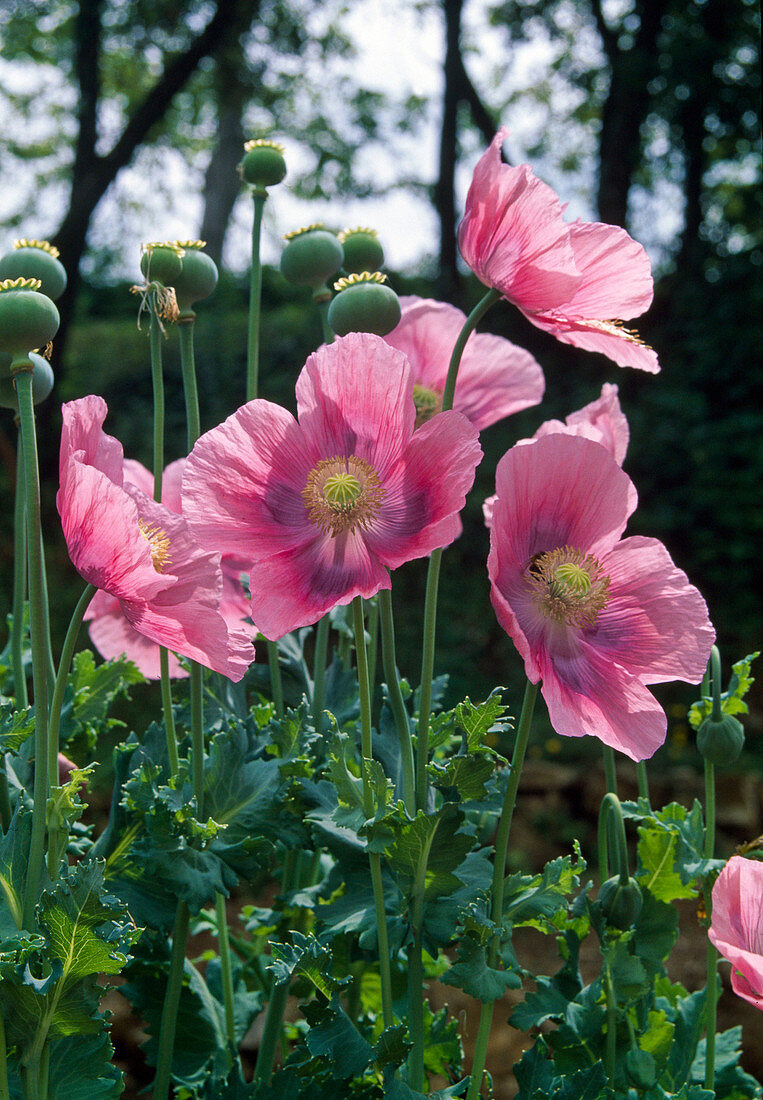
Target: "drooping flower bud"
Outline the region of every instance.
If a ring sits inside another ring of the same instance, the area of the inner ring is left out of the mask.
[[[142,246],[142,253],[140,263],[141,271],[148,282],[156,282],[166,286],[173,286],[182,269],[184,250],[175,242],[165,241],[163,242],[149,242]]]
[[[203,240],[173,242],[183,250],[182,268],[174,283],[174,286],[180,318],[193,319],[193,304],[209,296],[216,288],[218,277],[218,269],[213,259],[201,250],[206,246]]]
[[[376,231],[365,226],[346,230],[339,234],[339,239],[343,246],[344,252],[344,270],[348,273],[374,272],[379,270],[384,262],[384,253]]]
[[[630,876],[626,881],[622,881],[618,874],[604,882],[601,886],[598,897],[598,901],[608,925],[623,931],[630,929],[635,925],[641,912],[643,901],[641,890],[636,880]]]
[[[339,337],[352,332],[367,332],[382,336],[392,331],[400,323],[401,309],[397,294],[386,284],[386,276],[378,272],[366,272],[340,279],[334,286],[338,293],[329,306],[328,317],[330,326]]]
[[[262,191],[281,182],[284,178],[287,170],[284,156],[285,150],[280,144],[268,139],[255,139],[246,142],[244,146],[245,154],[238,167],[242,180],[258,191]]]
[[[40,280],[42,293],[52,300],[58,299],[67,285],[67,274],[59,258],[59,251],[47,241],[19,239],[14,242],[13,251],[0,258],[0,280],[23,278]]]
[[[715,765],[730,765],[738,759],[745,741],[744,729],[740,721],[731,715],[722,713],[717,717],[710,715],[702,721],[697,734],[697,746],[704,759]]]
[[[19,278],[0,282],[0,350],[9,353],[13,364],[17,361],[27,361],[30,351],[46,346],[57,332],[60,320],[57,308],[49,298],[40,292],[40,280]]]
[[[54,386],[54,374],[50,363],[41,355],[31,351],[29,358],[33,365],[32,380],[32,387],[33,401],[36,406],[49,396]],[[0,407],[10,408],[18,412],[18,399],[13,380],[10,376],[10,357],[4,354],[3,359],[8,361],[4,365],[4,369],[0,369]]]
[[[309,286],[315,291],[325,287],[329,279],[342,267],[344,256],[342,245],[336,236],[319,223],[315,223],[309,226],[299,229],[284,236],[287,242],[282,254],[280,267],[282,273],[287,280],[295,285]]]

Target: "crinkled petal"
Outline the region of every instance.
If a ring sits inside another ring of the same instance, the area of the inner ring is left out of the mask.
[[[140,489],[147,496],[152,497],[154,489],[154,481],[153,474],[141,463],[133,459],[125,458],[123,464],[124,483],[133,485]]]
[[[476,166],[465,204],[465,214],[458,231],[459,248],[465,261],[483,283],[500,290],[503,295],[524,309],[552,309],[569,300],[580,282],[580,274],[569,238],[569,227],[563,220],[563,212],[555,191],[534,176],[528,165],[513,167],[501,163],[501,148],[508,131],[502,127]]]
[[[712,902],[712,922],[708,934],[718,951],[732,963],[732,987],[736,993],[757,1007],[763,1010],[763,863],[734,855],[727,863],[713,887]]]
[[[123,656],[134,662],[147,679],[157,680],[161,677],[159,645],[137,631],[126,617],[119,600],[99,591],[91,602],[85,617],[90,620],[88,627],[90,638],[100,654],[108,660]],[[188,674],[174,653],[168,652],[169,677],[176,679],[186,678]]]
[[[704,673],[716,635],[709,621],[705,601],[683,572],[676,567],[662,543],[654,539],[635,536],[620,541],[599,563],[610,579],[609,602],[599,615],[595,627],[586,633],[587,640],[605,656],[639,677],[646,684],[678,679],[698,684]]]
[[[644,248],[621,227],[602,223],[590,223],[579,220],[568,225],[570,240],[582,279],[565,305],[564,311],[570,318],[585,319],[595,318],[604,320],[612,318],[631,319],[648,310],[653,298],[653,283],[650,260]]]
[[[569,317],[561,310],[555,313],[536,313],[523,309],[526,317],[537,327],[549,333],[559,340],[584,350],[602,353],[620,366],[644,370],[650,373],[658,373],[660,369],[656,352],[641,341],[638,335],[610,320],[577,320]]]
[[[353,455],[370,463],[383,481],[387,470],[397,462],[413,431],[415,415],[410,367],[406,356],[375,335],[367,333],[352,333],[323,346],[309,357],[296,383],[298,419],[315,461],[341,455]]]
[[[71,470],[71,460],[74,452],[81,452],[80,461],[99,470],[118,486],[122,485],[123,450],[119,441],[103,432],[102,427],[108,411],[105,401],[99,396],[91,395],[65,404],[61,408],[63,420],[60,450],[60,486],[64,486]]]
[[[451,354],[466,317],[462,311],[447,303],[415,296],[402,296],[400,300],[401,310],[401,319],[395,329],[384,337],[386,343],[404,353],[410,362],[413,381],[426,388],[442,392],[445,384]]]
[[[160,591],[174,584],[174,577],[160,575],[153,566],[149,543],[140,531],[138,510],[130,495],[93,466],[83,464],[76,456],[71,459],[68,476],[57,496],[57,504],[71,560],[86,581],[121,598],[150,599]]]
[[[246,562],[262,561],[282,551],[296,548],[315,536],[315,528],[309,519],[302,495],[309,473],[315,463],[315,452],[306,444],[303,432],[290,413],[269,401],[255,400],[242,407],[222,424],[200,437],[187,460],[182,485],[182,510],[196,538],[205,546],[236,556]]]
[[[588,425],[599,434],[597,440],[610,451],[618,464],[622,465],[626,454],[630,436],[628,422],[620,407],[617,384],[606,383],[602,385],[601,397],[566,417],[566,426],[573,431]]]
[[[459,535],[460,527],[458,514],[473,483],[475,470],[482,456],[477,430],[465,416],[453,410],[436,415],[414,433],[401,459],[389,473],[383,485],[385,495],[380,512],[364,535],[370,550],[392,570],[407,561],[427,555],[434,549],[446,545]]]
[[[163,472],[161,502],[163,506],[178,514],[182,511],[181,500],[181,489],[182,477],[186,459],[182,457],[166,466]],[[154,491],[154,478],[152,473],[138,461],[131,459],[124,459],[124,480],[140,489],[146,496],[153,497]]]
[[[389,575],[380,561],[369,551],[362,533],[357,530],[351,534],[342,533],[334,538],[321,534],[294,550],[285,552],[253,566],[250,575],[252,618],[266,638],[275,639],[295,629],[315,623],[334,606],[348,604],[356,595],[368,599],[381,589],[392,587]]]

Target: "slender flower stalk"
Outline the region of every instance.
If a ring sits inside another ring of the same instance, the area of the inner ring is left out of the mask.
[[[390,590],[381,590],[378,597],[380,611],[382,643],[382,656],[384,673],[399,740],[401,754],[404,803],[409,816],[414,817],[416,812],[415,797],[415,769],[413,747],[409,718],[401,692],[396,663],[394,625]]]
[[[607,745],[602,745],[603,752],[607,793],[617,794],[617,782],[615,753],[611,746]]]
[[[520,777],[529,738],[538,685],[527,681],[512,757],[510,774],[496,836],[494,868],[491,892],[491,918],[496,925],[502,924],[506,865],[509,835],[519,786]],[[490,1001],[482,1004],[471,1078],[466,1100],[478,1100],[484,1071],[494,1006],[494,1002]],[[499,942],[497,935],[491,943],[488,954],[488,964],[494,968],[498,959]]]
[[[216,894],[216,906],[218,937],[225,1016],[226,1034],[232,1051],[236,1050],[235,1020],[234,1015],[234,994],[232,974],[232,963],[225,897],[220,893]]]
[[[201,433],[197,379],[196,378],[194,344],[194,315],[187,315],[178,319],[177,324],[180,348],[180,358],[184,392],[187,428],[187,446],[190,451]]]
[[[27,578],[26,523],[24,472],[21,434],[19,434],[17,447],[16,490],[14,509],[14,576],[12,638],[12,655],[14,678],[14,689],[18,710],[28,706],[28,690],[23,664],[23,638],[24,612]]]
[[[34,804],[28,870],[23,909],[23,926],[30,928],[40,884],[45,843],[47,800],[49,796],[48,749],[48,719],[49,705],[47,651],[43,610],[43,586],[40,529],[40,490],[32,386],[32,365],[28,361],[12,368],[18,398],[23,457],[26,509],[30,616],[35,718]]]
[[[636,765],[637,777],[639,796],[649,801],[649,786],[646,765],[644,761],[639,761]]]
[[[425,599],[421,681],[420,688],[416,772],[417,808],[426,809],[429,726],[431,703],[431,690],[434,668],[436,610],[442,549],[435,549],[430,556]],[[459,365],[467,340],[491,305],[502,297],[499,291],[491,289],[482,298],[468,316],[453,348],[443,394],[442,411],[452,410]]]
[[[715,1068],[715,1043],[717,1016],[717,972],[718,950],[709,938],[706,950],[706,992],[705,1015],[706,1045],[704,1087],[708,1090],[714,1090]],[[704,856],[708,860],[714,858],[715,844],[716,797],[715,778],[715,764],[704,758],[705,816]],[[702,692],[704,696],[709,685],[712,692],[713,704],[712,718],[717,721],[722,717],[720,698],[721,694],[721,664],[719,648],[714,645],[711,650],[710,658]],[[709,888],[705,890],[705,908],[709,918],[712,914],[712,894]]]
[[[250,280],[249,320],[248,329],[246,397],[248,401],[258,397],[259,352],[262,275],[260,251],[261,230],[263,214],[267,193],[262,189],[253,191],[254,219],[253,223]]]
[[[357,596],[352,601],[361,713],[361,772],[363,784],[364,811],[367,818],[371,818],[374,812],[372,791],[370,786],[367,766],[372,757],[371,702],[362,597]],[[381,867],[381,857],[378,853],[368,852],[374,898],[379,955],[383,1016],[385,1028],[394,1024],[392,1002],[391,970]]]
[[[313,296],[314,300],[318,308],[320,317],[324,341],[327,344],[331,344],[335,338],[335,334],[329,322],[328,315],[329,307],[331,303],[331,296],[324,293]]]
[[[160,1025],[156,1075],[153,1084],[153,1100],[167,1100],[169,1093],[173,1052],[178,1010],[184,969],[186,944],[190,919],[190,912],[185,902],[181,901],[178,905],[173,931],[171,960]]]
[[[313,674],[313,719],[316,729],[320,734],[323,724],[323,707],[325,695],[325,673],[326,669],[330,623],[329,616],[325,615],[318,623],[316,629]]]

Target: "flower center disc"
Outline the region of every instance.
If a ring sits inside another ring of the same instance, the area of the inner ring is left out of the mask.
[[[142,535],[149,544],[152,562],[155,570],[159,573],[164,572],[164,567],[170,563],[170,541],[165,532],[156,526],[139,519],[139,528]]]
[[[357,527],[366,530],[378,513],[384,496],[377,472],[365,460],[352,456],[337,456],[320,461],[309,473],[302,496],[307,507],[309,517],[321,531],[335,537],[342,532],[351,532]]]
[[[577,627],[591,627],[595,624],[599,614],[608,603],[610,578],[603,573],[596,559],[573,547],[567,546],[538,555],[531,563],[527,579],[532,590],[534,603],[545,617],[564,624]]]
[[[430,419],[442,409],[442,393],[425,387],[419,384],[413,384],[413,398],[416,410],[415,428],[419,427]]]

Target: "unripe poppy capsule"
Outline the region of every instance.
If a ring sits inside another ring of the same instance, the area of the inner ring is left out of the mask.
[[[39,291],[40,280],[19,278],[15,280],[6,280],[0,283],[0,350],[9,353],[13,360],[28,357],[30,351],[47,345],[58,330],[60,320],[58,311],[52,301]]]
[[[255,188],[265,188],[276,185],[284,179],[287,170],[284,155],[284,148],[278,143],[265,139],[256,139],[248,142],[244,145],[245,154],[239,166],[239,171],[243,181]]]
[[[59,251],[47,241],[22,239],[14,241],[14,250],[0,259],[0,280],[21,278],[38,279],[41,284],[41,292],[52,300],[58,299],[67,285],[66,271],[58,258]]]
[[[339,234],[339,239],[343,246],[344,252],[344,270],[349,273],[374,272],[380,269],[384,261],[384,252],[375,230],[364,227],[360,227],[352,229],[348,229]]]
[[[173,285],[180,314],[189,313],[194,303],[207,297],[214,291],[218,280],[218,269],[212,258],[202,251],[206,242],[200,241],[175,242],[183,249],[182,268]]]
[[[140,262],[141,271],[148,282],[157,282],[165,286],[174,286],[182,270],[182,259],[184,252],[176,243],[168,242],[153,242],[144,244]]]
[[[338,293],[329,306],[328,315],[329,325],[338,336],[344,336],[351,332],[367,332],[382,336],[392,331],[401,320],[401,309],[398,297],[391,287],[385,285],[386,276],[379,273],[362,272],[340,280],[334,285]]]
[[[34,352],[30,352],[29,358],[33,365],[32,380],[33,403],[37,405],[47,398],[52,391],[55,379],[51,365],[44,357]],[[6,370],[0,372],[0,407],[6,407],[18,411],[18,399],[13,380],[7,372],[10,368],[10,359],[8,359]]]
[[[697,746],[704,759],[715,765],[730,765],[737,760],[742,750],[745,738],[743,725],[730,714],[721,714],[720,719],[709,716],[701,722],[697,735]]]
[[[282,273],[287,280],[295,285],[310,286],[314,291],[324,286],[327,282],[342,267],[344,256],[342,246],[337,237],[322,226],[320,222],[288,234],[285,238],[287,242],[282,254],[280,267]]]

